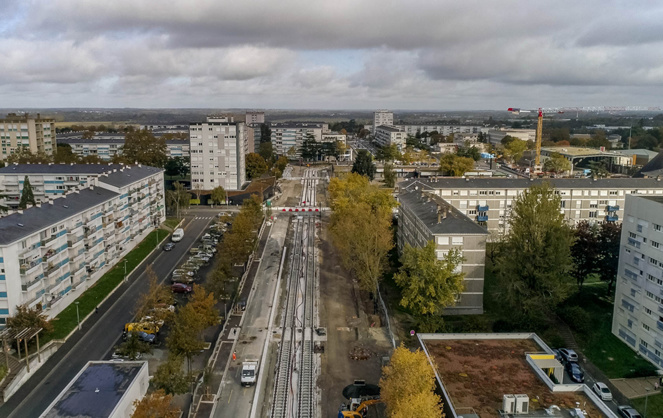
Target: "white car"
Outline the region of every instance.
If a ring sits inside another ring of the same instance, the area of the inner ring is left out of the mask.
[[[612,394],[609,388],[605,384],[600,382],[596,382],[592,387],[592,389],[596,394],[598,396],[604,401],[611,401],[613,398]]]

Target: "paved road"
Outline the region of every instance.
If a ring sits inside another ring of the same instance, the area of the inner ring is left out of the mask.
[[[135,302],[139,294],[147,290],[148,285],[144,271],[136,271],[129,277],[129,283],[121,285],[120,289],[100,307],[98,317],[94,315],[84,324],[81,331],[75,334],[31,377],[27,383],[0,408],[0,417],[25,418],[38,417],[84,366],[88,361],[103,359],[112,348],[122,330],[124,324],[132,320]],[[173,270],[187,254],[189,249],[198,239],[212,219],[213,215],[198,215],[188,217],[184,228],[185,232],[184,238],[176,245],[175,249],[169,252],[156,251],[148,260],[161,280],[165,280]]]

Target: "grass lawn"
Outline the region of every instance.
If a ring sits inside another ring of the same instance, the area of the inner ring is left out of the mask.
[[[124,260],[126,260],[127,273],[134,269],[158,244],[157,239],[157,232],[162,239],[167,235],[168,231],[161,229],[152,232],[130,252],[122,259],[118,260],[115,266],[101,277],[93,286],[82,294],[76,301],[79,302],[79,311],[81,319],[93,311],[104,298],[124,280]],[[54,331],[44,337],[44,343],[53,339],[61,339],[67,336],[77,325],[77,320],[76,307],[75,303],[72,303],[53,319]]]
[[[632,404],[641,415],[645,418],[663,417],[663,394],[658,394],[649,396],[647,401],[645,397],[631,400]],[[647,404],[647,408],[646,417],[645,415],[645,401]]]
[[[164,226],[173,229],[178,225],[181,220],[181,219],[174,217],[168,217],[164,223]]]

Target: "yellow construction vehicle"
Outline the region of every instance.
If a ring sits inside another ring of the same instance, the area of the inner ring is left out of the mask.
[[[369,399],[363,398],[352,398],[349,405],[342,404],[338,414],[338,418],[364,418],[368,411],[368,406],[383,403],[382,399],[376,398]]]

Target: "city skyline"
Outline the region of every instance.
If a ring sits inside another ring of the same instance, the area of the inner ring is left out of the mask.
[[[663,15],[663,7],[647,2],[628,3],[587,1],[581,3],[565,1],[545,5],[510,1],[453,3],[447,2],[394,3],[341,1],[330,5],[295,2],[249,2],[228,7],[213,1],[175,1],[157,10],[151,1],[82,2],[74,0],[23,2],[7,0],[0,7],[0,12],[7,18],[0,23],[0,44],[7,53],[0,78],[0,107],[85,107],[106,108],[129,107],[198,108],[368,109],[437,110],[500,110],[510,106],[526,108],[564,106],[659,106],[663,83],[663,57],[654,53],[663,42],[663,31],[658,23]]]

